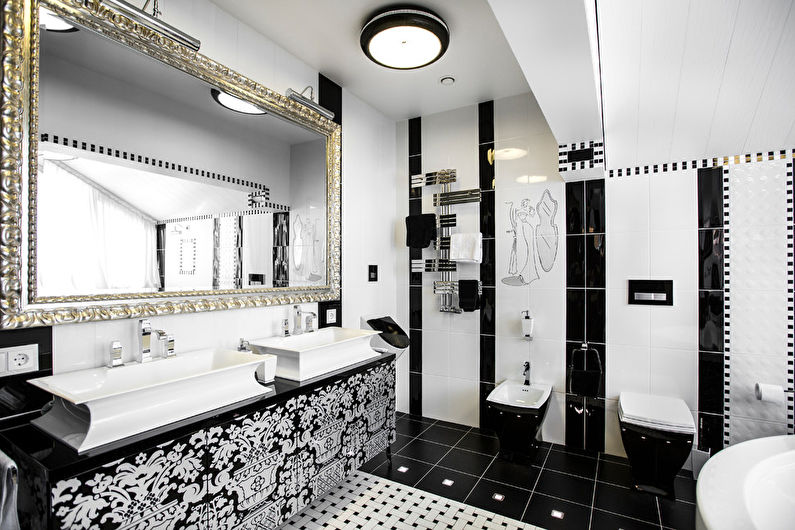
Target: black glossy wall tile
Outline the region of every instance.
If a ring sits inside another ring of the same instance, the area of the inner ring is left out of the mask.
[[[566,184],[566,234],[584,234],[585,215],[584,194],[584,182],[570,182]]]
[[[585,354],[581,353],[582,343],[569,341],[565,343],[566,353],[566,389],[567,393],[584,397],[605,397],[605,382],[607,362],[606,353],[606,346],[602,344],[588,343],[589,350],[596,350],[595,354],[590,351]],[[574,377],[571,376],[574,370]]]
[[[605,233],[605,184],[603,179],[591,180],[585,183],[586,224],[586,233]]]
[[[495,288],[487,287],[483,287],[482,290],[480,310],[480,333],[484,334],[495,335],[496,304],[496,297]]]
[[[586,235],[586,287],[605,287],[606,235]]]
[[[416,286],[410,286],[409,291],[409,300],[410,320],[409,327],[413,329],[422,329],[422,287]]]
[[[479,144],[481,144],[494,141],[494,101],[486,101],[478,104],[478,130]]]
[[[717,414],[723,414],[724,378],[724,355],[721,353],[703,352],[699,352],[698,377],[698,410],[701,412],[707,412]]]
[[[701,168],[697,170],[698,176],[698,218],[699,228],[723,228],[723,167],[717,167],[715,168]]]
[[[605,289],[586,289],[586,342],[592,342],[605,343],[605,318],[606,310]]]
[[[410,379],[409,390],[410,395],[409,410],[410,413],[416,415],[422,415],[422,377],[420,373],[411,372],[409,375]]]
[[[566,397],[565,422],[565,442],[567,447],[576,448],[585,448],[585,429],[584,414],[585,416],[584,398],[576,396],[568,395]]]
[[[495,238],[495,214],[494,191],[485,191],[481,193],[480,212],[480,231],[484,239],[485,238]]]
[[[591,451],[604,451],[605,443],[605,402],[603,399],[591,398],[585,398],[586,408],[585,449]]]
[[[408,120],[408,140],[409,156],[421,154],[421,117],[417,117]]]
[[[699,351],[720,352],[724,351],[724,317],[723,312],[724,306],[723,291],[703,291],[699,293]]]
[[[422,202],[421,198],[409,199],[409,215],[418,215],[422,214]]]
[[[566,246],[567,250],[566,261],[566,287],[585,287],[585,236],[579,235],[573,236],[566,236]]]
[[[479,386],[480,392],[479,404],[480,408],[479,413],[480,430],[492,430],[494,425],[493,418],[486,407],[488,395],[496,388],[494,383],[481,382]],[[477,448],[472,449],[473,443],[481,441],[482,436],[475,434],[471,435],[472,440],[459,442],[458,446],[465,449],[474,450],[478,452],[485,452]],[[486,452],[486,454],[496,454],[498,447],[495,447],[494,452],[490,453]]]
[[[318,100],[319,104],[334,113],[332,121],[340,125],[342,124],[342,90],[340,85],[334,82],[322,74],[318,74]]]
[[[407,177],[407,184],[409,187],[409,196],[411,199],[422,198],[422,187],[411,187],[411,176],[423,173],[422,172],[422,162],[421,155],[416,155],[412,156],[409,156],[409,174]]]
[[[494,147],[494,142],[479,145],[479,186],[481,190],[494,190],[495,167],[488,159],[490,151],[493,151]]]
[[[482,239],[482,261],[480,265],[480,281],[483,286],[495,286],[495,265],[496,261],[495,250],[495,239]]]
[[[410,342],[409,359],[410,365],[409,367],[411,372],[422,373],[422,331],[418,329],[409,329]]]
[[[723,448],[723,416],[714,414],[699,412],[698,439],[698,448],[703,451],[710,451],[711,456],[715,454]]]
[[[585,340],[585,289],[566,289],[566,340],[573,341],[580,343]]]
[[[484,382],[495,383],[495,337],[492,335],[480,335],[480,381]]]
[[[724,268],[723,264],[724,252],[723,229],[711,229],[709,230],[699,230],[699,289],[723,289],[724,283]]]

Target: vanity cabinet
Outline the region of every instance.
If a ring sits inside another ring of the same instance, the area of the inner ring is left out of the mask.
[[[192,433],[67,477],[45,482],[50,495],[51,508],[47,527],[61,529],[177,529],[259,529],[276,527],[301,510],[387,446],[395,437],[395,364],[392,360],[367,367],[358,372],[329,380],[283,400],[204,427]]]

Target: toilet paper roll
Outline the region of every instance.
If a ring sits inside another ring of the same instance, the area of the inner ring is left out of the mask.
[[[785,395],[784,388],[779,385],[755,383],[755,395],[757,399],[766,402],[781,404],[785,404]]]

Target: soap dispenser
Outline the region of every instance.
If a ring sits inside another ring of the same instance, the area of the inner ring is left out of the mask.
[[[526,311],[522,311],[521,325],[522,329],[522,334],[525,340],[532,341],[534,332],[534,318],[530,316],[529,310],[524,310]]]

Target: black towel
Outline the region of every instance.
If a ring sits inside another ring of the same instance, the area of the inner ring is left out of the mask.
[[[411,215],[406,217],[406,246],[412,248],[425,248],[429,246],[431,242],[437,238],[436,221],[436,214],[419,214],[417,215]]]
[[[458,280],[458,287],[459,307],[466,312],[471,312],[478,309],[480,304],[479,283],[477,280]]]

